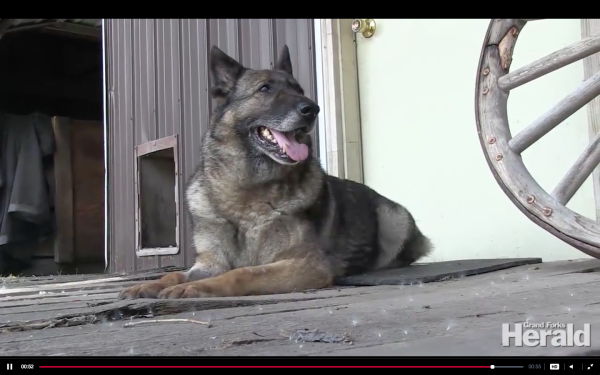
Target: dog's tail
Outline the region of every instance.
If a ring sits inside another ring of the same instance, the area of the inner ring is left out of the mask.
[[[381,268],[402,267],[407,266],[428,255],[433,251],[433,244],[420,230],[410,212],[404,207],[380,195],[377,206],[378,224],[378,236],[381,254],[378,261],[377,268]]]
[[[397,267],[402,267],[407,266],[428,255],[433,251],[433,245],[429,238],[423,235],[415,223],[413,234],[410,238],[404,245],[395,261]]]

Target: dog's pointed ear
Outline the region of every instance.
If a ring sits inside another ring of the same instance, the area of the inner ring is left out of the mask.
[[[212,77],[212,86],[211,91],[212,97],[216,99],[223,98],[229,94],[235,83],[243,73],[245,68],[241,64],[221,50],[217,46],[213,45],[210,52],[210,69]]]
[[[293,75],[292,63],[291,62],[290,56],[289,49],[287,45],[284,45],[284,46],[280,54],[279,59],[276,64],[274,68],[274,70],[278,70],[283,71],[291,75]]]

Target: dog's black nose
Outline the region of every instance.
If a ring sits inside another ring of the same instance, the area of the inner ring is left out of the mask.
[[[319,106],[313,102],[300,102],[297,107],[297,109],[301,115],[308,117],[313,117],[313,118],[317,116],[320,110]]]

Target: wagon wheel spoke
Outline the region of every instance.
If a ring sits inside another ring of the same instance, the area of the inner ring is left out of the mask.
[[[509,142],[509,146],[515,153],[520,154],[529,147],[593,99],[600,94],[600,72],[585,81],[575,90],[564,98],[552,108],[515,136]],[[600,37],[598,40],[600,47]]]
[[[545,75],[600,51],[600,34],[588,37],[533,62],[521,68],[507,74],[499,78],[498,85],[502,90],[506,91],[511,90]]]
[[[513,50],[519,34],[529,19],[491,20],[481,56],[476,92],[476,117],[479,136],[486,158],[495,178],[506,194],[519,209],[533,221],[554,235],[585,253],[600,259],[600,222],[582,216],[572,211],[565,206],[600,163],[600,133],[596,136],[549,195],[534,179],[525,166],[521,157],[521,153],[600,94],[600,72],[586,72],[587,79],[575,90],[519,133],[512,138],[508,122],[507,107],[508,97],[511,90],[570,64],[600,52],[600,34],[594,34],[510,73]]]
[[[600,164],[600,134],[597,134],[591,143],[587,147],[553,191],[551,195],[559,202],[565,206],[575,194],[597,166]]]

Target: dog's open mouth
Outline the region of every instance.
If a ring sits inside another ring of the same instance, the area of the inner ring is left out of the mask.
[[[257,127],[257,135],[260,143],[263,148],[273,158],[279,159],[279,161],[286,162],[294,161],[295,162],[306,160],[309,153],[308,146],[300,143],[295,139],[295,132],[281,132],[265,127]]]

